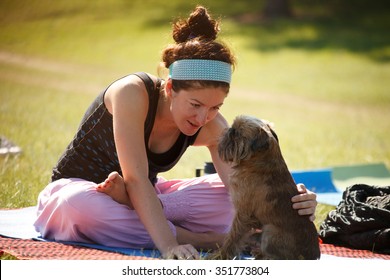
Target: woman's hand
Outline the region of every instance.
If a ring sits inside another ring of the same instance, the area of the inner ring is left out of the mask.
[[[292,197],[291,201],[293,202],[293,208],[298,210],[298,214],[301,215],[309,215],[309,219],[313,222],[315,219],[315,212],[317,204],[316,198],[316,194],[315,193],[308,190],[306,188],[303,184],[297,184],[297,188],[300,194],[296,195],[297,196]]]
[[[197,250],[191,245],[190,244],[187,244],[183,245],[179,245],[169,249],[167,253],[163,254],[163,258],[168,259],[188,260],[200,259],[199,258],[199,254]]]

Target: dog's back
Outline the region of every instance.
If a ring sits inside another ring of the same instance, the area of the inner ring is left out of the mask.
[[[284,188],[285,194],[280,193],[275,199],[274,207],[268,207],[267,211],[272,211],[272,215],[267,215],[264,217],[272,217],[272,220],[264,219],[263,222],[261,246],[263,254],[263,258],[270,259],[320,259],[320,254],[318,234],[314,224],[309,220],[307,216],[300,216],[297,211],[292,208],[291,198],[293,193],[298,194],[295,184],[286,184],[277,186],[275,185],[268,187],[275,188]],[[291,191],[287,192],[288,187]]]
[[[262,184],[260,179],[256,182],[258,185],[252,188],[251,198],[246,198],[257,201],[258,205],[253,211],[253,215],[257,218],[262,231],[261,236],[261,253],[255,258],[264,259],[320,259],[320,254],[318,234],[314,224],[310,221],[308,217],[299,215],[297,210],[293,209],[291,199],[295,195],[299,194],[296,185],[286,167],[282,169],[279,165],[279,170],[275,169],[270,173],[268,179]],[[237,202],[236,206],[240,208],[240,203]],[[262,176],[261,171],[258,175]],[[256,191],[252,190],[256,187]],[[238,208],[237,211],[242,211]]]
[[[320,259],[320,252],[318,234],[314,224],[309,220],[307,216],[302,216],[298,214],[297,210],[293,209],[291,199],[294,196],[299,194],[297,187],[288,168],[281,151],[276,134],[268,126],[273,135],[268,134],[270,138],[268,147],[269,153],[265,153],[265,157],[259,157],[255,159],[260,161],[265,160],[269,162],[269,166],[272,170],[269,174],[269,178],[265,184],[265,188],[267,193],[267,199],[270,203],[267,208],[268,214],[264,216],[262,242],[262,249],[264,258],[287,259]],[[272,216],[272,220],[267,219]]]

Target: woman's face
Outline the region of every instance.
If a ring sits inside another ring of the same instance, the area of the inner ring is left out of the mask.
[[[225,91],[220,88],[205,88],[201,89],[195,89],[181,90],[176,92],[170,89],[168,94],[171,98],[171,104],[170,108],[173,119],[181,132],[186,135],[190,136],[195,134],[199,129],[210,121],[215,118],[227,95]]]

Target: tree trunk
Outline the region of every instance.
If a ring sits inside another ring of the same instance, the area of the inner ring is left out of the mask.
[[[292,12],[290,2],[289,0],[267,0],[264,8],[263,13],[266,18],[292,17]]]

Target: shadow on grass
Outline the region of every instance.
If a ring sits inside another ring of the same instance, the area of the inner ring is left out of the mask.
[[[307,51],[330,50],[345,51],[368,57],[378,62],[386,62],[390,61],[390,34],[388,31],[390,28],[390,18],[385,14],[373,14],[357,18],[341,19],[329,17],[328,18],[310,19],[301,18],[286,20],[267,21],[247,23],[241,24],[240,28],[236,32],[248,38],[248,47],[256,49],[262,52],[272,52],[287,48],[292,49],[303,49]]]
[[[365,0],[304,0],[290,1],[295,18],[274,20],[264,20],[261,15],[266,0],[244,0],[240,1],[210,0],[204,4],[215,18],[222,18],[223,22],[229,22],[227,29],[222,26],[224,32],[228,35],[244,37],[248,48],[254,49],[262,52],[273,52],[283,49],[292,49],[310,51],[331,50],[351,52],[383,63],[390,61],[390,1],[384,0],[369,1]],[[90,2],[83,2],[72,0],[55,2],[47,0],[41,0],[32,2],[31,7],[18,4],[14,1],[0,2],[0,22],[4,24],[12,24],[24,21],[36,21],[42,19],[50,21],[61,18],[65,19],[74,18],[86,19],[90,22],[98,22],[108,18],[125,19],[131,22],[141,22],[141,28],[149,29],[166,27],[177,18],[185,18],[200,1],[196,0],[181,1],[177,0],[168,1],[151,0],[147,1],[141,0],[126,1],[114,0]]]
[[[351,5],[349,11],[345,8],[335,11],[330,11],[329,7],[321,6],[314,10],[307,7],[295,7],[298,11],[296,17],[289,19],[264,20],[261,15],[261,5],[256,4],[252,0],[236,1],[224,6],[225,1],[210,1],[207,7],[217,16],[223,14],[222,21],[229,19],[233,22],[233,27],[226,31],[230,35],[246,36],[247,42],[247,47],[263,52],[273,52],[283,49],[302,49],[308,51],[330,50],[335,51],[344,51],[360,55],[382,63],[390,62],[390,17],[387,8],[382,9],[379,5],[370,8],[361,5],[355,9]],[[156,12],[153,16],[144,18],[144,25],[147,29],[165,25],[175,19],[173,15],[185,18],[195,5],[193,1],[171,3],[169,9],[155,5]],[[163,12],[163,8],[170,11]]]

